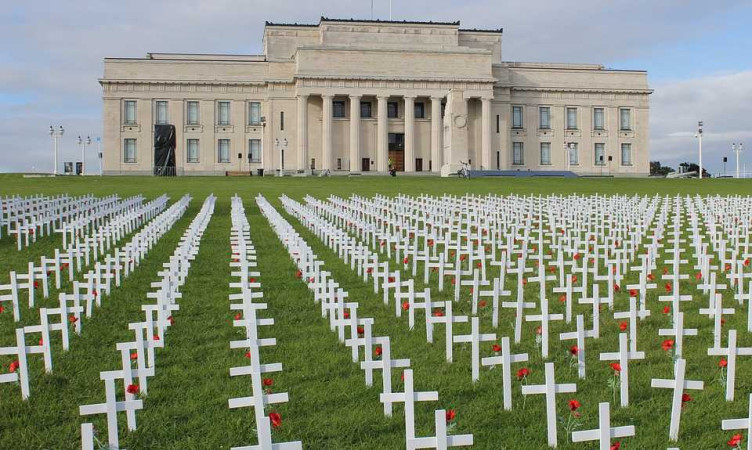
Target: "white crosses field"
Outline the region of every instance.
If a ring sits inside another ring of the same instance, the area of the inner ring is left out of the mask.
[[[7,196],[0,199],[0,309],[0,426],[0,448],[11,442],[28,448],[192,448],[283,449],[314,448],[668,448],[750,448],[752,375],[752,196],[536,195],[311,195],[279,186],[268,191],[201,195],[178,193]]]

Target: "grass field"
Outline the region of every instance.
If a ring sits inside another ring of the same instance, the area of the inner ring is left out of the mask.
[[[394,418],[385,418],[379,400],[380,374],[371,389],[366,388],[360,368],[351,361],[349,350],[338,343],[304,283],[294,277],[297,269],[252,200],[261,191],[309,242],[353,300],[360,302],[359,316],[375,318],[375,334],[391,336],[393,357],[411,359],[417,390],[438,390],[440,401],[418,404],[418,436],[433,432],[432,411],[439,408],[456,409],[458,425],[453,434],[474,433],[476,448],[513,449],[547,448],[543,396],[529,396],[524,406],[518,381],[513,386],[515,409],[502,412],[500,370],[482,369],[479,383],[470,383],[470,351],[457,345],[453,365],[444,362],[443,327],[436,327],[434,345],[426,343],[423,329],[407,330],[407,317],[398,318],[371,289],[297,221],[284,213],[277,198],[284,193],[297,200],[308,194],[324,199],[327,195],[466,194],[689,194],[752,195],[752,183],[742,180],[519,179],[349,178],[88,178],[26,179],[12,175],[0,175],[0,196],[12,194],[143,194],[150,199],[167,192],[173,202],[187,192],[195,198],[185,216],[166,234],[132,276],[108,298],[84,325],[81,337],[72,337],[71,350],[63,355],[58,341],[53,343],[54,373],[44,374],[40,356],[31,357],[31,398],[22,402],[18,386],[0,384],[0,448],[80,449],[80,424],[91,419],[78,416],[78,405],[104,402],[104,388],[98,372],[119,368],[119,355],[114,345],[132,338],[126,323],[142,319],[140,307],[157,272],[210,192],[218,196],[217,206],[190,273],[164,349],[158,352],[156,376],[151,379],[143,410],[138,412],[138,431],[127,433],[121,416],[121,443],[125,448],[215,449],[256,443],[251,409],[228,410],[227,398],[250,395],[251,386],[243,377],[229,378],[229,367],[247,364],[243,351],[229,349],[229,341],[238,337],[228,305],[230,195],[243,196],[259,258],[260,281],[275,325],[264,332],[277,339],[277,346],[263,352],[262,362],[282,362],[285,371],[273,375],[275,392],[289,392],[290,402],[272,408],[283,416],[283,426],[273,432],[275,442],[302,440],[305,448],[395,449],[405,447],[402,408],[396,404]],[[685,282],[681,292],[697,295],[684,327],[700,328],[700,336],[686,340],[689,379],[705,380],[705,390],[691,392],[693,399],[683,411],[679,446],[683,449],[721,449],[733,433],[720,430],[720,419],[745,417],[748,409],[747,398],[752,389],[752,358],[739,357],[735,402],[725,403],[722,387],[715,381],[718,358],[705,355],[713,340],[709,321],[695,313],[707,301]],[[669,318],[660,313],[655,291],[647,300],[653,315],[640,324],[638,342],[647,359],[631,364],[630,407],[622,409],[612,403],[612,426],[635,424],[637,437],[622,439],[622,448],[655,449],[668,447],[670,390],[650,388],[650,378],[671,378],[672,361],[661,348],[657,329],[669,327]],[[618,322],[608,314],[601,318],[602,339],[588,342],[588,379],[581,382],[567,364],[569,343],[551,339],[551,361],[556,362],[557,382],[577,382],[578,394],[558,396],[559,414],[564,414],[568,398],[581,400],[584,429],[597,428],[597,402],[611,399],[609,364],[597,361],[597,353],[618,348]],[[7,282],[8,271],[25,269],[27,262],[52,253],[62,242],[56,234],[18,252],[7,235],[0,240],[0,284]],[[531,353],[531,362],[513,366],[531,368],[530,384],[543,382],[543,364],[530,337],[536,325],[526,322],[522,344],[513,351]],[[727,326],[740,330],[739,347],[752,347],[752,337],[746,331],[746,310],[728,318]],[[15,325],[10,311],[0,314],[0,346],[13,345]],[[510,336],[511,311],[504,310],[497,335]],[[596,444],[570,444],[560,428],[559,448],[597,448]],[[38,324],[38,316],[24,308],[22,325]],[[552,337],[573,328],[557,321],[552,326]],[[38,304],[55,306],[58,293],[53,288],[49,298]],[[615,310],[624,310],[628,295],[619,294]],[[98,429],[105,430],[103,415],[93,420]],[[401,390],[399,374],[395,372],[394,391]],[[0,357],[3,372],[12,358]],[[469,311],[469,303],[463,301],[459,313]],[[449,299],[447,290],[433,300]],[[422,276],[415,288],[423,289]],[[537,285],[529,293],[537,297]]]

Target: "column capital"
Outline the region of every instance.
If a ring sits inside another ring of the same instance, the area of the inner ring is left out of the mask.
[[[482,102],[488,102],[492,101],[494,97],[490,96],[483,96],[480,98]]]
[[[381,100],[385,101],[389,99],[387,98],[390,98],[390,95],[381,94],[377,94],[379,95],[376,95],[377,100]]]
[[[327,99],[331,99],[335,96],[334,94],[326,93],[322,93],[321,96],[322,98]]]
[[[432,101],[442,101],[445,97],[446,96],[431,95],[430,97]]]
[[[403,95],[403,97],[406,101],[408,99],[415,100],[418,96],[413,94],[409,94],[407,95]]]
[[[359,99],[363,97],[363,95],[361,94],[350,94],[349,97],[351,99]]]
[[[309,96],[309,94],[296,94],[296,97],[300,99],[307,99]]]

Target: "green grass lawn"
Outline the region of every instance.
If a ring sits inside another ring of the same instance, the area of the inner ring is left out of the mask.
[[[375,374],[373,388],[366,388],[362,371],[351,359],[349,349],[339,344],[304,283],[295,278],[296,268],[253,200],[260,191],[297,229],[324,261],[336,280],[349,292],[349,301],[360,302],[359,316],[375,318],[374,334],[391,336],[393,357],[411,359],[417,390],[438,390],[440,401],[417,404],[417,435],[433,434],[433,409],[450,408],[457,410],[457,433],[474,433],[476,448],[536,449],[547,447],[543,396],[531,396],[523,403],[519,382],[513,382],[514,411],[502,411],[500,369],[481,368],[480,382],[470,383],[470,349],[456,345],[453,365],[444,362],[444,327],[436,326],[433,345],[427,344],[423,327],[407,330],[407,317],[394,318],[393,305],[387,308],[377,294],[296,220],[283,213],[277,197],[283,193],[300,201],[306,193],[322,199],[328,195],[475,194],[689,194],[752,195],[752,183],[742,180],[524,179],[450,179],[407,177],[317,178],[56,178],[25,179],[14,175],[0,175],[0,195],[118,193],[123,197],[142,193],[150,199],[167,192],[173,202],[188,192],[195,198],[185,216],[165,235],[136,270],[83,325],[83,335],[71,337],[71,350],[63,354],[57,341],[53,343],[54,373],[44,374],[40,356],[31,356],[31,398],[22,402],[18,386],[0,384],[0,448],[80,449],[80,423],[93,420],[101,439],[106,439],[104,417],[79,417],[78,405],[104,402],[104,383],[99,380],[99,371],[119,369],[119,355],[114,344],[132,339],[126,323],[142,319],[140,305],[145,303],[149,285],[210,192],[218,196],[216,209],[189,275],[163,350],[158,350],[156,376],[151,379],[143,410],[137,413],[138,431],[127,433],[121,415],[121,445],[131,449],[150,448],[203,449],[255,444],[252,409],[229,410],[227,398],[252,395],[248,377],[229,377],[229,367],[247,364],[243,350],[230,350],[228,341],[239,338],[229,309],[230,255],[230,196],[236,193],[243,197],[259,259],[260,280],[269,309],[261,316],[275,318],[274,327],[264,327],[262,337],[277,337],[277,347],[262,350],[262,363],[281,362],[285,371],[273,375],[275,392],[289,392],[290,402],[272,407],[283,416],[283,426],[273,432],[275,442],[302,440],[305,448],[404,448],[404,425],[401,405],[396,404],[394,418],[385,418],[379,401],[380,373]],[[685,316],[685,327],[700,328],[700,336],[686,339],[687,378],[705,380],[705,391],[691,391],[693,399],[683,410],[679,446],[683,449],[721,449],[733,433],[720,430],[720,419],[744,417],[747,413],[747,398],[752,389],[752,358],[738,358],[735,402],[725,403],[722,387],[715,381],[718,357],[708,357],[705,350],[713,343],[711,322],[695,312],[708,301],[697,293],[692,280],[682,285],[682,292],[697,295]],[[647,299],[652,316],[639,324],[638,349],[646,351],[647,359],[630,364],[630,407],[623,409],[612,403],[612,426],[635,424],[637,437],[622,439],[622,448],[658,449],[667,447],[671,391],[650,388],[650,378],[671,378],[672,361],[661,348],[657,328],[669,328],[669,318],[661,313],[656,297],[663,292],[661,284]],[[608,363],[597,361],[597,353],[618,349],[618,322],[604,313],[601,324],[602,338],[588,341],[588,379],[581,382],[567,364],[570,341],[558,342],[558,333],[575,328],[558,322],[552,323],[551,361],[556,362],[557,382],[577,382],[578,394],[558,396],[559,414],[565,414],[566,403],[571,397],[581,401],[584,429],[597,428],[597,402],[611,400]],[[0,283],[7,282],[9,270],[24,270],[27,262],[50,254],[62,243],[58,234],[19,252],[7,235],[0,240]],[[513,366],[531,368],[530,384],[543,382],[543,361],[537,356],[532,337],[536,324],[526,322],[521,345],[513,347],[515,353],[529,352],[531,361]],[[728,317],[726,326],[739,329],[739,347],[752,347],[752,338],[746,331],[746,311],[737,309],[737,315]],[[0,346],[14,345],[14,321],[8,307],[0,316]],[[497,336],[511,336],[512,311],[503,310]],[[560,427],[559,448],[597,448],[596,443],[571,445]],[[22,303],[22,326],[38,323],[37,311],[29,311]],[[438,294],[435,274],[431,284],[435,300],[449,299],[448,289]],[[57,291],[52,288],[50,298],[38,301],[41,306],[56,306]],[[627,293],[617,295],[616,310],[626,310]],[[470,313],[466,289],[457,314]],[[403,389],[396,370],[393,383],[394,391]],[[13,358],[0,357],[3,372]],[[482,356],[491,356],[490,343],[481,349]],[[538,286],[530,286],[530,297],[537,297]],[[585,304],[574,309],[585,314],[590,308]],[[423,289],[422,275],[416,279],[416,289]],[[469,327],[457,327],[457,334],[466,334]],[[486,320],[482,332],[494,332]],[[563,307],[553,300],[554,313]]]

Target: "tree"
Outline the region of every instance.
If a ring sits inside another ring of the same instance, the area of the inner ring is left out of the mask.
[[[661,165],[660,161],[650,161],[650,176],[665,176],[675,171],[673,168],[666,166]]]
[[[686,162],[682,162],[679,166],[683,168],[683,172],[694,172],[699,173],[699,168],[698,164],[694,163]],[[711,176],[707,171],[705,168],[703,168],[702,175],[703,178],[711,178]]]

